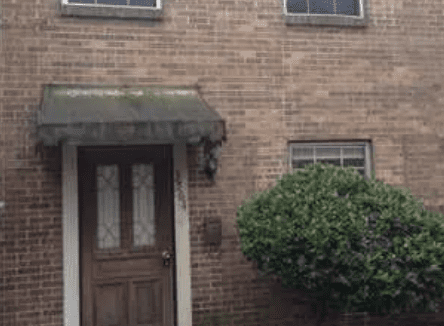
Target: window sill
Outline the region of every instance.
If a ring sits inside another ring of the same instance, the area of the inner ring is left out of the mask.
[[[320,16],[310,15],[312,16],[292,14],[285,14],[285,20],[287,25],[325,25],[348,26],[368,26],[368,19],[364,16],[365,17],[341,16],[325,16],[327,15]]]
[[[69,4],[62,4],[61,9],[61,14],[64,16],[104,17],[113,18],[132,18],[149,19],[153,19],[158,17],[162,15],[162,8],[128,8],[123,7],[123,8],[110,7],[98,6],[81,6]]]

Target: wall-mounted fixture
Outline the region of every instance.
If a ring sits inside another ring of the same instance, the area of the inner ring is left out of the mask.
[[[221,220],[220,218],[212,217],[207,217],[205,223],[205,241],[207,245],[218,247],[221,245],[222,235],[222,229]]]

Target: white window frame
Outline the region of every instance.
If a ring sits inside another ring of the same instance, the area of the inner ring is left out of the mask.
[[[139,6],[131,5],[120,5],[98,4],[96,0],[94,4],[75,3],[71,3],[67,0],[60,0],[62,15],[69,16],[100,16],[107,17],[130,18],[156,18],[162,14],[164,0],[156,0],[156,7]],[[129,3],[129,0],[126,2]]]
[[[296,13],[288,12],[287,5],[287,0],[281,0],[283,4],[283,9],[285,18],[287,24],[305,24],[328,25],[348,25],[353,26],[366,25],[368,22],[368,0],[359,0],[360,5],[359,10],[359,16],[352,15],[334,14],[320,14],[300,13]]]
[[[82,6],[99,7],[114,7],[118,8],[127,7],[138,9],[153,9],[153,7],[141,6],[133,6],[129,5],[130,0],[126,0],[127,2],[127,6],[123,5],[117,5],[101,4],[97,4],[97,0],[93,0],[96,2],[93,4],[73,3],[70,3],[69,0],[62,0],[62,3],[65,4]],[[160,9],[162,0],[156,0],[156,9]]]
[[[360,147],[364,147],[364,174],[367,178],[371,177],[372,166],[371,157],[371,146],[370,142],[329,142],[331,143],[323,142],[312,142],[308,143],[291,143],[289,146],[289,165],[291,171],[296,170],[302,170],[299,168],[293,168],[292,164],[293,160],[293,148],[309,147],[311,148],[322,147],[342,148],[347,147],[354,147],[358,146]],[[343,165],[343,152],[341,149],[339,158],[341,163],[341,168]],[[315,150],[313,155],[314,161],[316,164],[316,154]]]

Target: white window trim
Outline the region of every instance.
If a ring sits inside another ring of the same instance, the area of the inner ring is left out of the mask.
[[[78,189],[77,164],[78,160],[77,149],[77,144],[71,143],[64,143],[62,147],[62,200],[63,252],[63,292],[64,308],[63,312],[64,326],[80,326],[80,307],[79,232]],[[188,200],[188,175],[185,143],[175,143],[173,147],[174,181],[174,210],[175,232],[176,280],[176,305],[177,325],[184,326],[192,326],[191,277],[190,252]]]
[[[283,0],[284,2],[284,11],[286,15],[291,16],[305,16],[316,17],[320,16],[329,17],[333,16],[334,17],[341,17],[348,18],[363,19],[364,17],[364,2],[363,0],[359,0],[360,5],[359,16],[353,15],[348,15],[328,14],[314,14],[306,13],[308,14],[302,13],[294,13],[288,12],[287,7],[287,1],[289,0]],[[309,8],[308,6],[308,10],[309,12]]]
[[[62,0],[62,5],[76,6],[91,7],[102,7],[109,8],[107,7],[116,8],[124,8],[143,9],[150,10],[157,9],[161,9],[163,0],[157,0],[156,3],[156,7],[139,6],[125,5],[119,5],[99,4],[95,3],[93,4],[73,3],[68,2],[68,0]],[[97,0],[93,1],[97,2]]]
[[[155,7],[124,5],[93,4],[75,3],[69,3],[68,0],[60,0],[60,12],[62,16],[96,17],[117,18],[123,18],[154,19],[162,15],[163,15],[163,0],[158,0]]]
[[[371,160],[371,150],[370,146],[371,146],[370,142],[334,142],[330,143],[322,142],[312,142],[308,143],[291,143],[289,146],[289,164],[291,172],[293,169],[292,163],[293,159],[293,148],[296,147],[336,147],[340,148],[341,147],[360,146],[364,146],[364,173],[366,177],[370,178],[372,169]],[[343,161],[342,155],[340,153],[341,165]],[[315,157],[315,152],[314,155]]]

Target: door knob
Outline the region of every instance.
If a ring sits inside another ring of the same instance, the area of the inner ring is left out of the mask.
[[[169,266],[174,256],[174,252],[170,249],[172,248],[167,248],[169,249],[164,250],[162,254],[163,262],[164,266]]]

